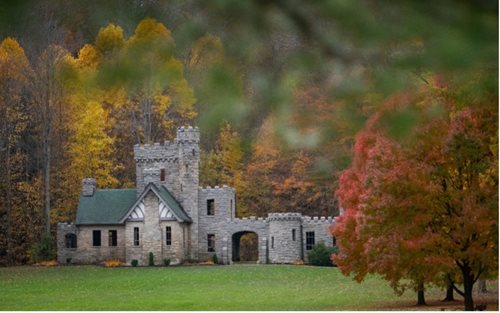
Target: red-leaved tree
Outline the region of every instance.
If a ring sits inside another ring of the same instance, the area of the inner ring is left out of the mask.
[[[356,280],[361,281],[369,273],[380,273],[399,292],[411,285],[418,293],[418,304],[424,304],[424,284],[429,283],[440,285],[445,284],[444,275],[458,271],[461,275],[460,281],[465,286],[463,291],[456,289],[465,299],[465,309],[473,309],[472,286],[481,275],[495,272],[497,265],[498,237],[498,194],[496,190],[498,183],[496,144],[499,136],[495,129],[497,115],[494,106],[484,106],[478,109],[469,108],[459,109],[448,98],[441,99],[445,105],[435,106],[436,92],[425,91],[415,95],[395,97],[370,119],[363,131],[357,136],[352,166],[341,174],[339,188],[336,193],[345,212],[332,230],[338,241],[341,252],[334,259],[344,274],[353,273]],[[395,139],[387,125],[387,121],[399,114],[411,114],[414,123],[411,136]]]

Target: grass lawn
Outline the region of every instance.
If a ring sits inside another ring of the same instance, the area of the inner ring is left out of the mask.
[[[385,281],[375,277],[371,277],[359,284],[340,274],[338,268],[278,265],[235,265],[231,266],[208,266],[121,268],[106,268],[94,266],[22,267],[0,268],[0,310],[372,310],[388,308],[387,303],[403,303],[411,306],[416,298],[414,292],[407,292],[401,297],[397,297]],[[432,290],[427,295],[428,299],[439,299],[445,294],[441,291]]]

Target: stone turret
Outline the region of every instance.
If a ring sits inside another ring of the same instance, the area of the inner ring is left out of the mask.
[[[96,180],[93,178],[84,178],[82,181],[82,195],[85,196],[92,197],[96,189]]]
[[[302,225],[302,215],[299,213],[268,213],[269,233],[269,259],[271,263],[291,263],[302,258],[301,254],[302,230],[301,223]]]
[[[197,259],[198,255],[198,199],[199,177],[199,173],[200,151],[199,147],[200,135],[198,127],[179,127],[177,130],[177,136],[173,143],[177,145],[178,161],[178,198],[187,214],[191,217],[192,221],[191,230],[191,245],[190,249],[191,253],[191,258]]]

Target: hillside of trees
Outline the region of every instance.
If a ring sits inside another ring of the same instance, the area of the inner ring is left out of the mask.
[[[237,189],[238,216],[265,216],[269,212],[300,212],[307,215],[338,215],[341,206],[346,212],[332,232],[339,237],[340,254],[335,259],[344,273],[353,273],[359,281],[369,273],[380,273],[399,291],[410,287],[423,293],[425,284],[473,286],[476,280],[498,276],[498,2],[487,0],[439,1],[322,1],[307,3],[299,1],[216,1],[212,2],[141,0],[83,1],[35,0],[27,1],[5,1],[0,4],[0,265],[28,264],[53,255],[56,223],[74,221],[82,177],[96,177],[99,188],[124,188],[136,185],[132,145],[172,140],[177,126],[192,125],[200,126],[202,147],[200,179],[202,185],[231,185]]]

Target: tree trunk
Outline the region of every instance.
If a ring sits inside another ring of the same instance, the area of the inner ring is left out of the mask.
[[[418,283],[417,300],[417,304],[418,306],[422,305],[426,305],[424,291],[424,284],[425,283],[422,282]]]
[[[46,132],[47,137],[45,139],[44,156],[45,158],[44,163],[44,207],[45,229],[45,234],[50,237],[50,227],[51,223],[50,220],[50,170],[51,148],[50,146],[51,142],[50,138],[51,132],[51,124],[50,126],[51,121],[49,119]]]
[[[7,260],[8,264],[12,265],[13,263],[12,238],[12,223],[13,225],[12,216],[12,195],[11,184],[12,186],[10,168],[11,170],[10,157],[10,140],[7,145],[6,176],[6,202],[5,204],[7,212]]]
[[[486,280],[482,279],[481,279],[479,280],[478,281],[478,289],[479,293],[483,293],[483,294],[488,292],[487,289],[486,284]]]
[[[441,301],[455,301],[454,297],[454,293],[453,282],[450,277],[450,275],[447,275],[447,284],[446,297]]]
[[[466,264],[462,266],[460,266],[462,271],[464,284],[464,300],[465,310],[468,311],[473,311],[474,309],[474,303],[472,294],[474,282],[474,275],[472,272],[471,268]]]

